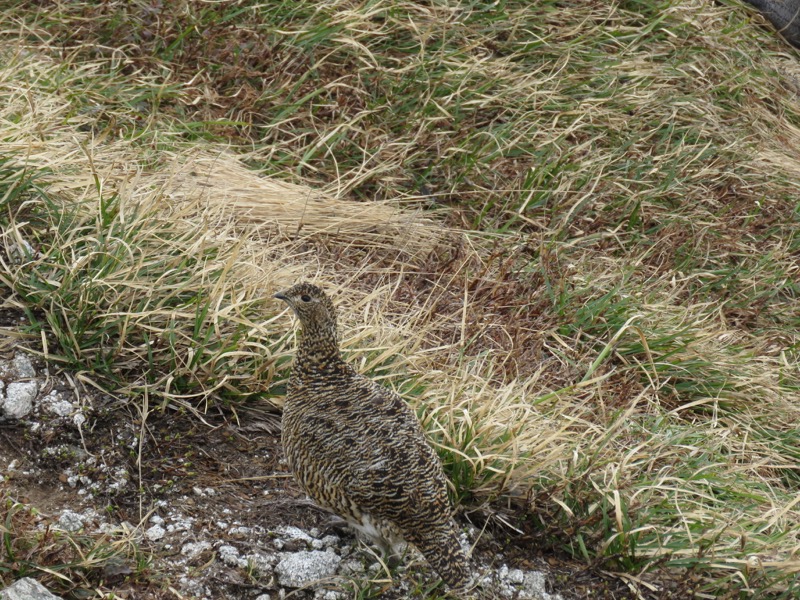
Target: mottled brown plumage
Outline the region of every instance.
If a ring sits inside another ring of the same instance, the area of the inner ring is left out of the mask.
[[[469,581],[468,559],[459,544],[447,492],[446,482],[438,457],[426,440],[418,419],[400,396],[359,374],[341,359],[337,336],[335,307],[319,287],[306,283],[300,283],[274,296],[287,302],[301,321],[302,335],[288,387],[282,420],[282,441],[287,460],[299,483],[316,502],[343,517],[355,528],[386,550],[402,539],[418,548],[447,584],[456,590],[463,590]]]

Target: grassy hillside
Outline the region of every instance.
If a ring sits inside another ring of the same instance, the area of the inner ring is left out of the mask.
[[[212,406],[235,412],[257,397],[279,404],[291,346],[290,321],[269,298],[272,291],[301,276],[323,280],[341,305],[345,345],[358,368],[395,385],[415,404],[440,448],[459,500],[466,506],[502,499],[523,509],[522,523],[557,547],[604,569],[645,577],[653,569],[692,569],[698,597],[794,597],[800,571],[800,368],[800,253],[798,52],[781,41],[751,10],[732,0],[472,2],[338,2],[80,2],[5,8],[0,81],[0,219],[5,249],[0,276],[11,304],[25,310],[48,358],[150,410],[180,407],[200,416]]]

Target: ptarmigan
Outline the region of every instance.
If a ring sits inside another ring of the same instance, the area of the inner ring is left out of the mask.
[[[427,442],[418,419],[399,395],[361,375],[342,360],[338,343],[335,307],[320,287],[303,282],[274,295],[292,308],[302,324],[302,334],[288,386],[282,420],[282,442],[289,465],[300,485],[314,501],[347,520],[349,524],[386,551],[402,540],[415,546],[455,592],[463,592],[470,582],[469,562],[459,543],[448,497],[446,481],[437,455]]]

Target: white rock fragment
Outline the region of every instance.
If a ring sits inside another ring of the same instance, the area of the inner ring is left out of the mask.
[[[275,569],[280,586],[301,587],[310,583],[329,578],[334,576],[341,560],[336,554],[319,551],[302,551],[282,554],[279,562]]]
[[[252,534],[252,530],[250,527],[240,526],[236,526],[229,529],[229,534],[234,536],[239,535],[244,535],[244,536]]]
[[[33,402],[38,391],[38,384],[35,382],[15,382],[8,384],[6,392],[6,397],[3,403],[3,409],[7,417],[17,419],[27,416],[33,410]]]
[[[114,492],[119,492],[125,489],[129,485],[130,479],[129,473],[127,471],[124,467],[116,468],[112,474],[113,481],[107,484],[107,491]]]
[[[517,585],[523,584],[524,580],[524,574],[522,570],[518,569],[510,569],[507,573],[506,580],[511,583]]]
[[[11,261],[16,264],[21,264],[27,262],[38,254],[30,243],[23,239],[19,239],[19,243],[15,242],[10,244],[8,250],[8,256]]]
[[[265,593],[258,596],[255,600],[272,600],[271,596],[270,595]]]
[[[36,372],[28,355],[18,351],[13,358],[13,366],[19,378],[32,378],[36,376]]]
[[[509,569],[507,565],[502,565],[496,572],[493,578],[490,574],[481,580],[482,587],[494,590],[499,596],[521,600],[563,600],[559,594],[549,594],[546,590],[546,578],[543,573],[535,571],[525,571],[518,569]]]
[[[364,573],[365,569],[364,565],[361,561],[352,559],[345,560],[341,564],[340,572],[344,575],[359,575]]]
[[[132,530],[127,527],[132,527],[129,523],[125,523],[117,525],[103,522],[98,528],[98,532],[109,535],[127,535]]]
[[[320,540],[326,548],[335,547],[340,541],[339,537],[334,535],[327,535]]]
[[[220,560],[229,566],[242,568],[247,567],[248,561],[240,556],[239,550],[230,545],[223,545],[218,548],[218,553]]]
[[[534,571],[529,571],[524,573],[523,584],[523,588],[519,598],[535,600],[563,600],[561,595],[557,594],[551,594],[546,592],[546,577],[542,572]]]
[[[160,525],[156,524],[151,527],[145,531],[145,537],[151,541],[157,541],[161,539],[165,536],[166,532],[164,528]]]
[[[276,533],[280,534],[283,538],[291,540],[300,540],[310,544],[313,538],[309,534],[294,526],[283,526],[276,529]]]
[[[181,554],[191,560],[195,558],[205,551],[211,549],[211,543],[204,541],[184,544],[181,549]]]
[[[179,580],[179,584],[182,591],[186,592],[192,596],[204,600],[208,598],[210,593],[207,587],[201,584],[195,575],[190,576],[181,576]]]
[[[84,524],[82,515],[66,509],[61,515],[58,522],[62,529],[71,532],[76,532],[83,528]]]
[[[178,514],[174,514],[176,515],[171,515],[173,522],[167,526],[167,531],[171,533],[176,532],[183,531],[187,531],[191,529],[194,518],[185,516]]]
[[[41,400],[42,406],[46,411],[61,417],[67,417],[74,411],[74,407],[72,403],[62,398],[58,392],[53,391]]]
[[[265,555],[258,553],[259,554],[250,554],[245,557],[248,567],[253,569],[260,574],[265,574],[270,572],[272,567],[276,560],[275,555]]]
[[[26,577],[18,580],[8,587],[0,590],[0,600],[60,600],[60,598],[51,593],[39,582],[31,578]]]

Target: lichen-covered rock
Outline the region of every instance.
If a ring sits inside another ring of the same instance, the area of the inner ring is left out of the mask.
[[[191,560],[196,558],[206,551],[211,549],[211,544],[207,540],[194,543],[187,543],[182,546],[181,551],[181,555],[187,557],[187,559]]]
[[[151,541],[157,541],[161,539],[165,536],[166,532],[164,528],[160,525],[157,524],[152,526],[145,531],[145,537]]]
[[[480,587],[493,590],[499,597],[514,598],[518,600],[562,600],[562,596],[555,594],[551,594],[546,591],[546,577],[542,572],[534,571],[524,571],[520,569],[511,569],[506,565],[502,565],[494,574],[483,578]]]
[[[320,551],[301,551],[290,553],[284,553],[275,569],[280,585],[290,587],[300,587],[316,581],[326,579],[334,576],[341,561],[340,557],[333,553]]]
[[[29,356],[26,354],[19,352],[15,354],[13,361],[13,366],[19,378],[32,378],[36,376],[36,372]]]
[[[65,510],[60,517],[58,522],[61,528],[65,530],[65,531],[74,532],[80,531],[84,526],[84,519],[82,515],[70,510]]]
[[[247,567],[247,560],[241,557],[238,549],[230,545],[223,545],[218,548],[218,554],[223,563],[227,564],[228,566],[244,568]]]
[[[18,580],[10,586],[0,591],[0,600],[60,600],[60,597],[56,596],[47,590],[44,586],[34,579],[28,578],[23,578]]]
[[[30,382],[17,382],[11,383],[7,386],[5,398],[2,403],[2,411],[7,418],[18,419],[26,417],[33,410],[33,402],[38,392],[38,384],[32,381]]]

